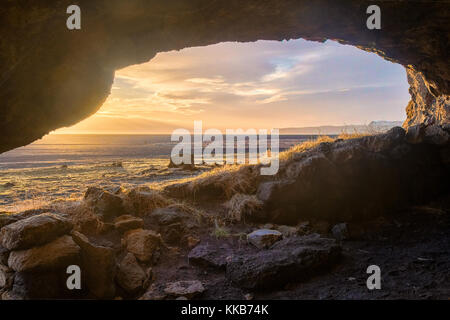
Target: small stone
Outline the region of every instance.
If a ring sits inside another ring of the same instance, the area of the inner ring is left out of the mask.
[[[197,246],[200,242],[200,240],[199,239],[192,236],[188,236],[186,240],[187,242],[187,244],[189,248],[193,248]]]
[[[180,297],[184,297],[188,299],[192,299],[194,297],[199,295],[205,291],[205,289],[201,282],[197,280],[193,280],[191,281],[181,281],[170,283],[165,287],[164,291],[167,295],[171,296]]]
[[[114,224],[115,228],[122,232],[134,229],[138,229],[143,227],[144,223],[144,221],[140,218],[129,215],[123,215],[118,217],[114,220]]]
[[[142,262],[149,262],[152,258],[153,254],[160,246],[162,242],[160,234],[158,234],[150,230],[137,229],[128,231],[124,236],[122,242],[128,251],[134,254],[136,258]]]
[[[55,214],[47,213],[43,213],[38,215],[32,216],[7,225],[2,228],[0,232],[0,240],[2,246],[10,250],[18,250],[27,249],[36,246],[42,245],[70,232],[72,225],[70,221]]]
[[[254,299],[252,298],[254,298],[252,294],[249,293],[244,295],[245,300],[249,300],[247,301],[252,300]]]
[[[131,294],[137,293],[141,288],[142,290],[147,278],[147,274],[145,272],[138,263],[135,257],[132,253],[128,253],[121,262],[118,267],[117,280],[118,284],[126,291]]]
[[[339,241],[345,240],[349,238],[349,234],[348,227],[346,223],[339,223],[341,224],[336,224],[332,229],[331,231],[334,237]]]
[[[80,248],[73,240],[70,236],[66,235],[42,246],[29,249],[11,252],[8,261],[9,267],[15,271],[20,272],[30,272],[48,270],[52,270],[78,263]]]
[[[282,239],[282,233],[278,231],[274,230],[266,229],[258,229],[260,230],[256,230],[251,233],[247,235],[247,240],[252,244],[258,248],[260,249],[267,248],[274,244],[276,242]]]

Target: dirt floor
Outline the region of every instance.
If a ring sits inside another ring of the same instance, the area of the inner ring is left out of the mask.
[[[289,283],[280,289],[267,291],[253,291],[239,289],[226,279],[225,267],[200,267],[192,265],[187,257],[189,249],[179,249],[170,254],[162,254],[160,261],[153,269],[155,276],[154,286],[162,285],[168,281],[187,280],[201,280],[207,290],[198,299],[446,299],[450,299],[450,211],[441,209],[442,205],[433,205],[429,206],[416,207],[390,214],[388,218],[380,218],[371,223],[364,224],[363,233],[354,240],[342,240],[342,257],[332,269],[301,282]],[[216,249],[219,261],[237,253],[252,253],[258,250],[237,235],[253,230],[258,226],[240,225],[228,231],[236,236],[217,238],[211,234],[211,230],[206,230],[199,237],[202,243],[207,243]],[[367,290],[366,282],[370,275],[365,272],[370,264],[381,267],[381,290]],[[328,232],[321,235],[332,237]]]

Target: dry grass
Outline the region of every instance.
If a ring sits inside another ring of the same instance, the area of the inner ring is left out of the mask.
[[[156,208],[166,207],[173,204],[173,200],[169,199],[165,196],[158,190],[147,188],[139,188],[131,190],[127,193],[123,199],[123,203],[126,211],[131,212],[137,215],[143,216],[148,214],[152,212]]]
[[[291,159],[294,154],[304,152],[308,150],[316,147],[322,143],[327,142],[332,142],[337,140],[328,136],[319,136],[315,139],[312,139],[301,143],[297,145],[295,145],[289,149],[281,153],[280,152],[279,158],[280,156],[280,162],[282,162]]]
[[[226,238],[231,236],[231,234],[228,229],[224,226],[220,226],[217,220],[216,219],[214,225],[214,229],[211,234],[211,235],[216,237],[217,239],[222,238]]]
[[[190,214],[192,217],[196,218],[198,222],[201,222],[201,219],[205,217],[205,213],[201,210],[185,202],[180,202],[173,200],[171,204],[166,207],[171,208],[173,208],[178,209],[183,212]]]
[[[196,177],[181,181],[181,183],[185,182],[184,191],[185,195],[190,195],[194,198],[199,194],[213,190],[215,190],[223,195],[226,199],[230,199],[235,193],[254,193],[256,190],[257,180],[259,177],[259,170],[257,166],[245,165],[228,165],[216,168],[210,171],[204,173]]]
[[[245,223],[245,218],[253,215],[257,214],[258,211],[262,209],[263,203],[254,195],[250,195],[237,193],[231,199],[224,204],[228,210],[227,214],[227,218],[232,221],[238,221],[236,222],[244,221]]]

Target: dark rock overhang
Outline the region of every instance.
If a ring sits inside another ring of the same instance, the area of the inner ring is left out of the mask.
[[[334,40],[376,53],[386,59],[403,65],[409,70],[411,82],[420,83],[421,91],[412,85],[412,100],[409,106],[407,125],[421,121],[446,122],[448,113],[448,96],[450,92],[449,43],[449,4],[441,1],[291,0],[126,0],[83,0],[57,1],[7,0],[2,2],[0,13],[0,153],[27,144],[56,129],[74,124],[95,113],[108,96],[117,69],[147,61],[160,52],[229,41],[281,40],[302,38],[315,41]],[[82,30],[67,30],[66,25],[66,8],[72,4],[80,5],[82,15]],[[367,7],[373,4],[379,5],[382,13],[382,30],[370,30],[366,27]],[[440,116],[434,116],[434,109],[442,110]],[[440,103],[439,108],[429,106],[436,101]]]

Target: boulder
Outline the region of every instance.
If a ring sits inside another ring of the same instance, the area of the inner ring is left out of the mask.
[[[115,293],[115,288],[114,279],[116,272],[114,249],[107,247],[93,244],[86,236],[78,232],[74,231],[72,235],[74,240],[81,249],[81,267],[83,274],[83,280],[90,294],[99,299],[109,299],[114,297]]]
[[[285,284],[308,279],[312,276],[328,269],[336,263],[341,253],[341,249],[334,239],[321,238],[318,234],[314,234],[302,237],[293,237],[282,240],[273,245],[270,250],[263,250],[253,254],[244,254],[233,256],[227,264],[226,271],[226,277],[233,283],[241,288],[250,289],[270,289],[283,287]]]
[[[123,259],[120,263],[118,267],[117,278],[117,282],[126,292],[130,294],[134,294],[143,289],[147,279],[147,274],[138,263],[135,257],[132,253],[128,253]]]
[[[144,222],[141,218],[135,217],[131,215],[123,215],[114,219],[114,225],[116,229],[122,232],[123,232],[134,229],[142,228],[144,224]]]
[[[209,267],[221,269],[225,269],[226,265],[226,258],[223,253],[227,251],[228,248],[223,246],[221,247],[208,244],[200,244],[190,251],[188,255],[189,262],[195,265],[203,267]]]
[[[123,206],[122,198],[119,196],[103,190],[99,188],[95,187],[89,187],[84,196],[84,200],[87,204],[93,208],[94,212],[107,222],[118,216],[124,213],[125,210]]]
[[[42,245],[70,232],[72,225],[70,221],[55,214],[47,213],[32,216],[4,226],[0,231],[0,241],[2,246],[10,250],[18,250],[27,249],[36,246]]]
[[[42,246],[36,247],[30,249],[15,251],[11,252],[8,259],[8,264],[10,268],[17,272],[28,272],[54,270],[59,268],[63,268],[73,264],[79,264],[79,259],[80,247],[73,241],[72,237],[66,235]]]
[[[276,242],[282,239],[283,236],[282,233],[276,230],[262,229],[258,229],[260,230],[256,230],[246,236],[248,241],[259,249],[268,248]]]
[[[164,288],[164,291],[168,296],[177,298],[180,297],[184,297],[188,299],[191,299],[203,293],[205,289],[203,285],[200,281],[196,280],[192,280],[188,281],[181,281],[170,283]]]
[[[149,262],[152,258],[153,254],[160,246],[162,242],[160,234],[155,233],[154,231],[142,229],[129,230],[131,231],[126,232],[122,241],[123,246],[130,252],[134,254],[136,258],[142,262]]]

